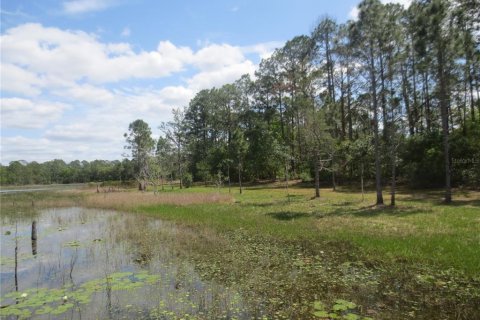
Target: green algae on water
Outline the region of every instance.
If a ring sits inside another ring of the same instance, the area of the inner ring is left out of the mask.
[[[50,289],[46,288],[33,288],[20,292],[14,292],[4,295],[0,301],[1,306],[0,313],[0,317],[17,316],[21,319],[29,318],[33,315],[59,315],[73,308],[79,308],[81,304],[86,304],[90,303],[92,295],[96,292],[100,292],[106,290],[108,285],[108,290],[117,291],[122,291],[138,289],[148,285],[152,285],[160,281],[160,276],[150,274],[145,271],[139,272],[122,272],[109,274],[104,278],[96,279],[86,282],[78,287],[68,286]]]

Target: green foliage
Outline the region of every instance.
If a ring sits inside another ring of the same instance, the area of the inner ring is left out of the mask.
[[[423,187],[442,187],[444,176],[443,155],[442,138],[439,132],[430,134],[416,135],[407,139],[401,155],[403,165],[401,169],[402,173],[412,187],[422,188]],[[466,135],[460,130],[455,131],[450,135],[451,143],[451,164],[452,178],[454,185],[465,185],[478,188],[480,184],[480,126],[476,124],[472,124],[468,130],[470,134]]]
[[[40,164],[36,162],[26,163],[21,163],[17,161],[12,162],[7,166],[0,166],[0,183],[3,185],[18,185],[41,184],[58,184],[99,182],[108,181],[119,181],[126,182],[134,179],[134,163],[126,158],[121,161],[113,161],[95,160],[91,162],[74,160],[68,164],[61,160],[48,161]]]
[[[193,178],[191,174],[187,172],[188,173],[184,173],[184,175],[182,177],[182,183],[184,187],[188,188],[192,185],[193,181]]]
[[[108,285],[109,290],[118,291],[134,290],[148,285],[152,285],[158,282],[161,276],[148,274],[147,272],[142,271],[137,273],[127,272],[113,273],[108,275],[104,278],[91,280],[77,287],[67,286],[60,288],[34,288],[25,290],[22,292],[13,292],[2,296],[0,302],[3,306],[0,310],[0,316],[5,317],[16,316],[22,319],[26,319],[36,315],[49,315],[58,316],[81,304],[88,304],[94,293],[105,291]]]
[[[403,171],[411,185],[418,188],[423,187],[440,187],[443,183],[444,174],[442,144],[442,138],[440,133],[430,133],[432,134],[416,135],[408,139],[402,155],[404,166]]]
[[[337,299],[334,304],[331,308],[327,308],[321,301],[316,301],[312,304],[314,309],[313,314],[316,318],[325,319],[334,319],[357,320],[374,320],[369,317],[363,317],[354,312],[357,307],[355,303],[345,300],[341,299]]]
[[[313,181],[312,177],[310,173],[311,172],[307,172],[303,171],[302,172],[298,174],[298,178],[302,180],[302,182],[309,182]]]
[[[179,181],[188,170],[194,181],[208,181],[219,169],[223,176],[249,180],[270,179],[285,175],[285,166],[293,177],[305,172],[315,173],[318,160],[333,158],[327,173],[322,171],[320,181],[331,181],[334,173],[340,183],[358,184],[360,176],[372,182],[375,175],[378,194],[386,174],[395,175],[388,180],[402,182],[414,187],[440,187],[447,183],[443,139],[449,137],[452,180],[454,186],[479,187],[479,125],[480,111],[477,91],[479,70],[478,55],[479,40],[475,33],[475,23],[478,19],[478,11],[473,1],[455,0],[412,1],[408,8],[377,0],[363,0],[358,4],[359,16],[357,20],[341,24],[327,17],[320,20],[309,35],[297,35],[275,50],[271,56],[261,61],[253,79],[246,74],[233,83],[199,91],[184,109],[174,109],[174,120],[159,126],[164,136],[154,143],[149,126],[141,119],[130,123],[126,149],[132,152],[133,161],[111,162],[94,161],[90,163],[75,161],[69,164],[57,159],[44,164],[13,162],[7,167],[0,167],[0,184],[61,183],[136,179],[145,180],[168,176]],[[151,152],[155,143],[157,148],[153,178],[144,157]],[[288,163],[277,153],[278,149],[287,149]]]
[[[454,132],[451,136],[451,159],[452,177],[455,184],[463,186],[472,186],[479,190],[480,186],[480,123],[471,122],[467,129],[467,134],[466,134],[460,130]]]

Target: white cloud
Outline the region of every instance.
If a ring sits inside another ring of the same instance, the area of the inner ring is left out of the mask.
[[[48,139],[52,141],[78,142],[82,145],[89,145],[102,143],[110,143],[114,140],[118,140],[118,137],[112,137],[108,135],[115,133],[110,131],[104,133],[98,128],[93,127],[90,123],[80,122],[75,124],[63,125],[57,125],[50,129],[46,131],[45,136]],[[116,132],[119,133],[120,138],[121,136],[121,132]]]
[[[12,70],[8,72],[8,76],[25,79],[25,81],[15,81],[21,88],[10,88],[2,84],[2,90],[21,92],[27,94],[39,94],[39,88],[56,86],[60,87],[69,86],[78,81],[86,81],[93,84],[109,83],[138,78],[146,79],[166,77],[174,73],[182,71],[192,65],[197,67],[202,73],[231,67],[235,65],[244,65],[247,60],[244,54],[255,53],[263,57],[268,56],[279,43],[275,42],[266,43],[243,47],[233,46],[226,44],[210,44],[194,53],[189,47],[179,47],[168,41],[160,41],[156,50],[135,52],[129,44],[124,42],[116,43],[103,43],[94,35],[79,31],[63,30],[56,28],[48,28],[38,24],[26,24],[8,30],[1,37],[3,62]]]
[[[201,49],[195,54],[193,63],[201,70],[204,71],[208,71],[220,69],[224,67],[243,62],[245,58],[240,48],[225,44],[220,45],[216,44],[212,44],[208,46]]]
[[[412,2],[414,0],[382,0],[380,1],[384,4],[389,3],[397,3],[403,6],[405,7],[403,8],[408,8]]]
[[[9,162],[21,159],[29,161],[45,162],[55,159],[62,159],[68,162],[75,160],[86,160],[91,161],[96,159],[113,160],[117,160],[121,158],[121,154],[123,150],[118,148],[118,143],[111,144],[111,140],[107,141],[90,144],[73,140],[65,141],[55,140],[44,138],[28,138],[21,136],[15,136],[13,137],[2,137],[1,152],[0,150],[1,158],[0,160],[3,165],[7,165]]]
[[[56,91],[52,92],[58,96],[63,96],[64,98],[68,98],[75,102],[81,103],[88,106],[104,105],[109,104],[113,102],[115,97],[112,92],[103,88],[98,87],[88,84],[84,84],[82,85],[76,85],[69,88],[63,89]]]
[[[197,91],[213,87],[218,87],[224,84],[231,83],[240,78],[244,74],[248,74],[253,75],[256,67],[250,60],[246,60],[242,62],[229,65],[217,70],[201,72],[197,74],[187,81],[190,89]]]
[[[49,124],[59,119],[68,106],[62,103],[39,101],[34,102],[28,99],[16,98],[1,98],[0,100],[2,120],[2,128],[12,128],[35,129],[44,128]]]
[[[195,93],[194,91],[190,89],[183,86],[170,86],[164,88],[160,90],[159,95],[163,103],[171,107],[177,107],[186,106],[193,97]]]
[[[401,5],[406,9],[409,7],[413,0],[382,0],[380,1],[384,4],[391,3],[397,3]],[[348,15],[350,19],[355,20],[357,20],[359,15],[359,11],[358,6],[353,6],[355,7],[352,7]]]
[[[30,96],[35,96],[40,94],[41,92],[42,81],[36,74],[26,70],[22,68],[12,64],[2,63],[0,67],[1,69],[1,84],[2,90],[23,95]]]
[[[89,12],[100,11],[105,9],[116,4],[111,0],[73,0],[71,1],[66,1],[62,3],[64,13],[69,14],[81,14]]]
[[[60,154],[61,150],[54,150],[50,141],[46,139],[33,139],[20,136],[16,136],[12,137],[2,137],[1,150],[1,163],[6,166],[9,162],[24,159],[28,161],[33,161],[42,162],[54,159],[54,154]]]
[[[284,44],[284,42],[276,41],[272,41],[270,42],[260,43],[255,45],[242,47],[242,52],[246,54],[253,53],[254,53],[258,54],[261,59],[266,59],[270,57],[277,48],[281,48]]]
[[[171,109],[188,105],[191,98],[200,90],[231,83],[246,73],[253,75],[256,65],[245,55],[267,56],[281,43],[266,43],[242,47],[225,44],[204,43],[202,48],[196,50],[176,45],[169,41],[160,41],[154,50],[136,50],[127,42],[108,43],[103,41],[97,35],[79,31],[45,27],[39,24],[25,24],[7,30],[1,35],[2,51],[2,76],[1,91],[14,97],[2,99],[2,162],[23,159],[30,161],[43,161],[59,158],[69,161],[103,159],[112,160],[121,158],[124,142],[123,133],[127,130],[128,124],[137,119],[143,119],[149,123],[155,134],[160,123],[171,119]],[[159,87],[156,81],[148,82],[183,71],[188,70],[189,78],[179,77],[181,82]],[[38,139],[11,135],[22,128],[37,129]],[[135,79],[143,79],[140,85]]]
[[[357,20],[359,15],[359,10],[357,6],[353,6],[355,7],[352,7],[348,15],[350,19],[355,20]]]
[[[193,57],[191,49],[184,47],[177,47],[168,41],[160,42],[157,50],[134,53],[129,44],[125,43],[106,44],[99,41],[96,36],[80,31],[61,30],[56,28],[48,28],[38,24],[26,24],[8,30],[1,38],[2,46],[2,58],[5,62],[22,66],[25,70],[39,74],[47,74],[53,78],[57,77],[69,81],[74,81],[86,78],[90,81],[98,83],[119,81],[132,78],[154,78],[163,77],[182,70],[187,62]]]

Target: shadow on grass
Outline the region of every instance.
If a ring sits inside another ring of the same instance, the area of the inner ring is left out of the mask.
[[[403,201],[410,202],[428,202],[434,204],[440,205],[445,204],[445,205],[458,207],[465,206],[471,206],[480,207],[480,199],[475,197],[476,198],[469,198],[469,194],[464,192],[455,192],[452,197],[452,203],[446,205],[443,201],[444,197],[444,191],[435,192],[437,191],[428,192],[417,194],[408,194],[400,199]]]
[[[398,206],[394,207],[388,206],[380,206],[373,205],[360,208],[339,208],[329,212],[323,215],[321,214],[316,214],[317,218],[321,218],[327,216],[337,216],[350,215],[358,217],[375,217],[381,215],[397,216],[399,217],[416,214],[428,213],[433,211],[429,208],[421,208],[409,206]]]
[[[453,202],[448,206],[471,206],[480,207],[480,199],[470,200],[462,199],[458,200],[454,199]]]
[[[262,199],[259,199],[255,201],[250,200],[248,201],[237,201],[235,202],[239,204],[242,206],[247,206],[266,207],[270,207],[278,205],[287,205],[291,203],[306,201],[306,200],[305,196],[301,195],[288,195],[290,196],[285,195],[285,196],[281,198],[267,199],[270,201],[266,201]]]
[[[275,212],[267,213],[267,216],[269,216],[275,219],[283,221],[290,221],[295,219],[311,217],[311,214],[310,214],[303,212],[294,212],[283,211],[279,212]]]

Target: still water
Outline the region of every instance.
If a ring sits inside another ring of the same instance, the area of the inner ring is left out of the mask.
[[[1,233],[1,302],[0,317],[8,319],[30,318],[43,319],[131,319],[135,318],[154,319],[195,318],[249,318],[256,315],[248,314],[243,306],[242,297],[234,290],[211,281],[205,281],[175,244],[182,231],[174,225],[157,219],[111,211],[76,208],[59,208],[40,211],[32,215],[2,216]]]

